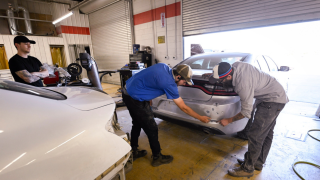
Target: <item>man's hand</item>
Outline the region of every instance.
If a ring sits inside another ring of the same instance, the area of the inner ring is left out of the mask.
[[[210,122],[210,119],[212,118],[205,116],[200,116],[199,120],[204,123],[206,123]]]
[[[44,78],[49,76],[49,72],[45,69],[41,67],[39,72],[35,72],[29,73],[40,78]]]
[[[232,118],[225,118],[219,121],[219,122],[222,126],[226,126],[230,123],[232,122]]]
[[[210,122],[210,117],[204,116],[202,116],[195,112],[188,106],[186,105],[181,97],[180,97],[176,99],[173,99],[174,103],[184,112],[189,115],[201,121],[202,122],[206,123]]]
[[[241,119],[245,117],[245,116],[242,115],[240,111],[238,114],[233,117],[229,118],[225,118],[219,121],[219,123],[223,126],[229,125],[228,124]]]

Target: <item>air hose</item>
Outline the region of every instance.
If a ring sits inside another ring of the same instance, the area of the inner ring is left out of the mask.
[[[314,139],[318,141],[320,141],[320,140],[309,134],[309,132],[314,131],[320,131],[320,129],[312,129],[308,131],[308,135]]]
[[[304,161],[297,161],[299,162],[295,162],[292,166],[292,167],[294,171],[297,175],[298,176],[303,180],[306,180],[296,171],[295,166],[297,164],[307,164],[311,165],[320,169],[320,166],[316,164]],[[309,133],[309,132],[314,131],[320,131],[320,129],[312,129],[308,131],[308,135],[314,139],[318,141],[320,141],[320,140],[316,138],[310,134]]]

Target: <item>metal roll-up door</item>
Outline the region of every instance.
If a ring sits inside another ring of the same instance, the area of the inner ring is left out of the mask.
[[[261,0],[241,0],[237,1],[231,0],[185,0],[182,2],[183,30],[183,36],[187,36],[208,33],[242,29],[275,25],[316,20],[320,20],[320,1],[316,0]]]
[[[89,19],[92,42],[93,50],[94,57],[98,65],[98,69],[119,69],[129,62],[129,54],[132,53],[131,29],[130,20],[130,6],[129,2],[125,0],[121,0],[109,6],[95,12],[89,14]],[[104,76],[103,82],[111,83],[116,84],[120,84],[119,72],[110,76]]]

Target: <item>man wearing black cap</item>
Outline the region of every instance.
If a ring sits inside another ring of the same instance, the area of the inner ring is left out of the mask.
[[[30,44],[35,44],[36,42],[28,39],[27,37],[23,36],[16,36],[14,39],[14,44],[18,51],[17,54],[12,57],[9,61],[9,66],[11,73],[14,78],[16,82],[24,83],[30,85],[41,87],[43,87],[43,82],[42,84],[41,78],[45,78],[45,77],[49,76],[49,74],[47,70],[43,67],[41,62],[36,58],[28,55],[30,52],[30,48],[31,48]]]
[[[126,85],[123,89],[123,95],[122,93],[123,100],[127,107],[132,118],[131,144],[134,160],[144,156],[147,154],[146,150],[138,150],[138,139],[140,135],[141,129],[143,129],[149,140],[150,147],[152,151],[153,160],[152,161],[152,166],[157,166],[170,163],[174,158],[170,155],[165,155],[161,154],[160,144],[158,140],[158,127],[154,119],[154,116],[151,107],[151,100],[166,93],[167,98],[172,100],[183,112],[205,123],[209,123],[210,118],[206,116],[202,116],[193,111],[190,107],[187,106],[179,95],[178,86],[187,84],[192,85],[191,75],[192,77],[192,69],[187,65],[179,65],[173,70],[165,64],[161,63],[158,63],[136,74],[126,81]]]
[[[254,169],[255,170],[261,171],[262,169],[270,149],[273,137],[273,130],[275,126],[277,117],[289,100],[282,85],[273,77],[259,70],[255,67],[247,63],[239,62],[235,62],[232,66],[226,62],[221,62],[213,68],[213,73],[209,78],[209,83],[222,83],[224,88],[233,88],[235,92],[239,95],[241,103],[241,112],[233,117],[227,118],[220,120],[220,124],[224,126],[228,125],[228,124],[246,117],[250,119],[252,115],[254,117],[251,126],[247,132],[248,142],[248,150],[245,154],[244,159],[238,159],[238,161],[241,166],[233,169],[229,169],[228,174],[237,177],[249,177],[253,176]],[[254,97],[256,100],[253,109]]]

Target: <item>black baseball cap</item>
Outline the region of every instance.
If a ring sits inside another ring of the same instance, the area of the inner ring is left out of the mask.
[[[19,43],[24,42],[22,43],[30,42],[30,44],[36,44],[36,42],[32,40],[29,40],[27,37],[23,36],[16,36],[14,39],[14,45],[15,43]]]

